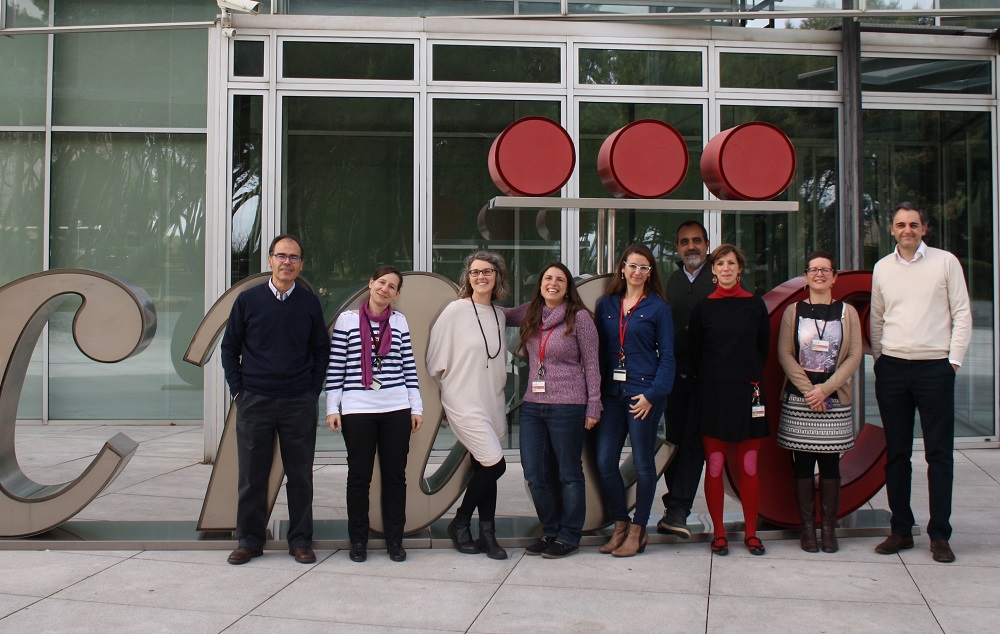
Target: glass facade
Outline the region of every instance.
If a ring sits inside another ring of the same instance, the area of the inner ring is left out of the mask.
[[[751,256],[747,285],[760,294],[800,274],[807,251],[820,248],[846,253],[841,230],[855,214],[864,228],[862,267],[869,268],[893,247],[886,216],[896,201],[912,198],[932,211],[931,244],[957,253],[965,268],[974,305],[975,345],[958,385],[960,435],[996,438],[995,249],[997,206],[997,55],[984,38],[954,38],[948,50],[936,55],[932,40],[915,35],[911,46],[880,45],[879,34],[866,34],[862,56],[863,206],[857,210],[840,195],[851,166],[844,166],[843,46],[829,33],[736,36],[720,30],[711,42],[679,26],[615,24],[610,33],[554,21],[544,35],[513,20],[493,34],[488,20],[457,34],[418,22],[318,18],[307,34],[263,16],[230,39],[214,28],[64,32],[0,38],[0,282],[50,268],[80,267],[120,274],[143,286],[157,304],[157,339],[144,353],[122,363],[100,367],[81,356],[70,336],[71,306],[54,317],[21,397],[20,419],[62,421],[167,420],[200,421],[226,395],[204,390],[204,372],[179,360],[212,295],[264,269],[263,249],[278,231],[294,232],[305,241],[305,277],[319,294],[329,320],[381,262],[456,278],[465,254],[486,247],[505,256],[513,278],[511,304],[526,301],[543,262],[561,258],[579,275],[596,274],[607,255],[598,237],[608,230],[612,251],[634,240],[650,244],[664,275],[673,271],[675,227],[686,219],[702,219],[711,229],[713,242],[735,241]],[[659,119],[679,130],[690,154],[687,176],[669,199],[693,201],[687,211],[485,210],[486,202],[500,194],[486,167],[492,141],[509,124],[530,114],[554,119],[569,131],[577,150],[577,169],[556,197],[610,197],[595,168],[598,151],[609,134],[638,119]],[[767,121],[786,131],[797,151],[794,180],[779,200],[799,203],[797,214],[707,213],[699,163],[705,144],[719,131],[750,121]],[[218,8],[204,2],[134,3],[125,11],[115,2],[6,0],[6,27],[212,20]],[[410,15],[487,14],[558,13],[559,2],[330,2],[287,0],[274,7],[291,14]],[[681,3],[569,3],[570,12],[664,11]],[[522,388],[516,361],[508,389],[512,405]]]

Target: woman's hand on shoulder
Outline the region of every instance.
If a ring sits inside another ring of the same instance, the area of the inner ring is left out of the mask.
[[[337,413],[327,415],[325,420],[326,424],[331,431],[336,432],[340,432],[342,428],[341,414]]]

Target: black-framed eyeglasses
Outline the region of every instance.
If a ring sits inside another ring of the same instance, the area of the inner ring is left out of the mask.
[[[833,268],[826,268],[810,267],[805,270],[805,274],[814,276],[818,274],[830,275],[836,272]]]
[[[275,253],[277,254],[271,254],[271,257],[275,258],[279,263],[289,262],[290,263],[295,264],[301,261],[301,256],[296,254]]]
[[[473,269],[468,272],[469,277],[475,278],[480,276],[488,277],[492,277],[496,273],[496,269],[492,268],[486,268],[484,269]]]

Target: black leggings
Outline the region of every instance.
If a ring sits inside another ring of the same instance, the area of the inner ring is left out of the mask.
[[[822,453],[799,451],[793,451],[793,470],[795,479],[813,479],[817,462],[821,479],[840,479],[839,461],[841,456],[837,453]]]
[[[497,482],[506,470],[506,463],[504,458],[495,464],[488,467],[484,466],[472,457],[473,476],[469,483],[463,500],[458,510],[462,513],[471,516],[478,507],[480,521],[494,521],[496,513],[497,499]]]

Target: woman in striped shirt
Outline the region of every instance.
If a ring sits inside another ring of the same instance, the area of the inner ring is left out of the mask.
[[[348,455],[347,503],[351,561],[366,561],[369,529],[369,493],[376,451],[380,458],[382,516],[388,553],[392,561],[404,561],[407,556],[401,544],[405,519],[406,486],[405,471],[411,433],[419,430],[423,422],[421,401],[408,324],[401,313],[392,310],[391,304],[400,293],[403,283],[402,273],[394,266],[383,266],[376,269],[369,283],[369,300],[358,310],[346,311],[337,318],[333,333],[326,381],[327,425],[334,432],[343,432]]]

